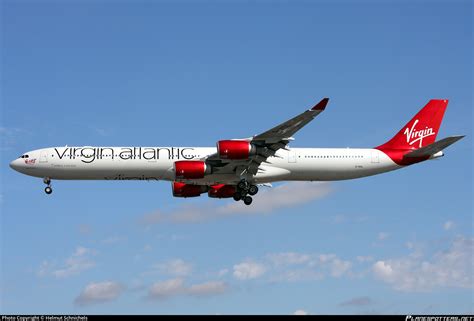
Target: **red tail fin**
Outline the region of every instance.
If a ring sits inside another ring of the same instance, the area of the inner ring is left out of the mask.
[[[420,148],[435,142],[436,137],[449,100],[434,99],[429,101],[427,105],[418,112],[393,138],[384,144],[375,148],[382,151],[395,150],[412,150]]]

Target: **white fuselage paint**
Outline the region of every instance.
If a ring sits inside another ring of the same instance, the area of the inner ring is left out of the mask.
[[[173,165],[176,160],[198,160],[212,154],[216,153],[216,148],[177,147],[57,147],[37,150],[28,153],[28,158],[19,158],[12,162],[11,166],[18,171],[27,175],[44,178],[63,180],[158,180],[175,181]],[[257,174],[245,178],[254,183],[267,183],[279,181],[327,181],[351,179],[369,176],[394,170],[402,167],[393,162],[386,154],[376,149],[326,148],[292,148],[288,150],[279,150],[275,156],[267,159],[268,163],[262,163]],[[219,183],[228,184],[236,184],[242,177],[232,174],[209,174],[202,179],[196,180],[181,180],[182,182],[206,185],[211,185]]]

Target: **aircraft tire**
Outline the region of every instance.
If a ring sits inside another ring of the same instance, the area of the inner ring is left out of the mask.
[[[248,188],[248,184],[245,180],[241,180],[238,184],[238,188],[242,190],[246,190]]]
[[[244,201],[245,205],[249,205],[251,204],[253,200],[252,197],[248,196],[247,195],[244,199]]]
[[[257,194],[259,189],[258,188],[256,185],[252,185],[249,187],[248,194],[252,196],[253,196]]]

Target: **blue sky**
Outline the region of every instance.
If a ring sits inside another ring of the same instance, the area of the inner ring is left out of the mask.
[[[473,313],[472,96],[472,5],[471,1],[293,2],[181,2],[1,1],[1,219],[0,312],[7,313],[267,314],[417,313]],[[438,138],[461,133],[468,136],[447,150],[444,158],[382,175],[357,180],[322,184],[282,184],[257,196],[250,210],[230,200],[174,199],[168,182],[53,181],[54,193],[47,197],[42,181],[12,171],[7,164],[23,152],[44,147],[70,145],[129,146],[213,146],[218,139],[246,137],[257,134],[301,112],[324,97],[332,98],[325,112],[296,135],[293,147],[375,147],[390,138],[431,98],[451,99]]]

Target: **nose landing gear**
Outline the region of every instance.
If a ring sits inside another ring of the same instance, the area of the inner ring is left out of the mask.
[[[50,194],[51,194],[53,190],[52,191],[51,183],[51,179],[47,177],[46,176],[43,180],[43,182],[48,186],[45,189],[45,193],[49,195]]]

